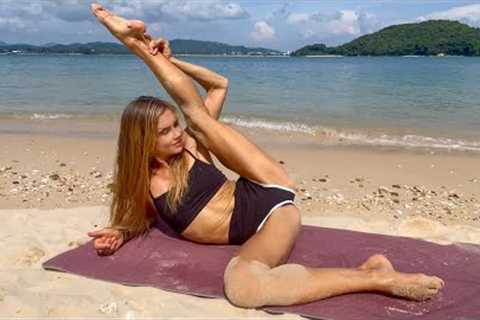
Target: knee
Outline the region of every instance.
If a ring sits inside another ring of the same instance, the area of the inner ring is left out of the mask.
[[[256,308],[265,305],[265,296],[262,292],[263,286],[261,282],[262,277],[265,277],[270,268],[266,265],[257,261],[245,261],[238,257],[234,257],[226,267],[224,275],[224,291],[227,298],[233,305],[244,308]]]

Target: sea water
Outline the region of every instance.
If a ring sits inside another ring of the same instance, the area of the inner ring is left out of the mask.
[[[300,132],[314,136],[336,138],[353,143],[375,145],[415,146],[480,151],[480,58],[458,57],[347,57],[325,58],[261,57],[216,57],[184,56],[179,58],[211,69],[230,79],[230,88],[222,115],[222,121],[249,128],[262,128],[267,130]],[[0,55],[0,120],[20,119],[34,122],[61,119],[118,117],[129,100],[141,95],[152,95],[170,99],[153,75],[140,59],[132,55]]]

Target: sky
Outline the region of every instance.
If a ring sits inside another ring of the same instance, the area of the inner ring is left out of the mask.
[[[331,46],[344,43],[365,34],[377,31],[389,25],[424,21],[431,19],[442,19],[457,20],[474,27],[480,27],[480,1],[445,0],[441,1],[429,0],[302,0],[293,1],[281,0],[100,0],[96,2],[127,18],[139,19],[146,22],[148,33],[155,37],[165,37],[169,39],[189,39],[215,41],[236,45],[271,48],[283,51],[295,50],[305,45],[316,43],[324,43]],[[84,0],[0,0],[0,40],[9,43],[27,43],[31,44],[87,42],[100,41],[117,42],[103,26],[99,24],[90,12],[90,1]]]

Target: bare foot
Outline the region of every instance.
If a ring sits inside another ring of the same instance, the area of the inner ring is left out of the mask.
[[[444,281],[436,276],[429,276],[419,273],[415,274],[411,274],[396,272],[394,272],[388,285],[388,292],[393,295],[403,297],[409,299],[420,301],[426,300],[431,298],[438,293],[438,292],[444,285]]]
[[[148,44],[149,41],[144,37],[144,33],[146,32],[146,28],[144,22],[137,20],[127,20],[121,17],[115,15],[111,12],[106,9],[99,4],[93,3],[91,7],[92,12],[101,23],[117,38],[124,43],[127,44],[140,41],[140,42]]]
[[[378,276],[381,283],[382,290],[390,294],[408,299],[420,301],[426,300],[432,298],[444,285],[444,281],[440,278],[419,273],[412,274],[396,272],[390,261],[384,256],[379,253],[368,258],[358,269],[372,271]]]

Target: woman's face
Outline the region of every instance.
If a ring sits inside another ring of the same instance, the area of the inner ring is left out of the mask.
[[[161,115],[158,121],[157,134],[156,150],[159,157],[164,160],[168,160],[170,157],[179,153],[183,150],[185,141],[184,132],[183,128],[181,127],[176,115],[174,112],[167,108],[165,112]]]

